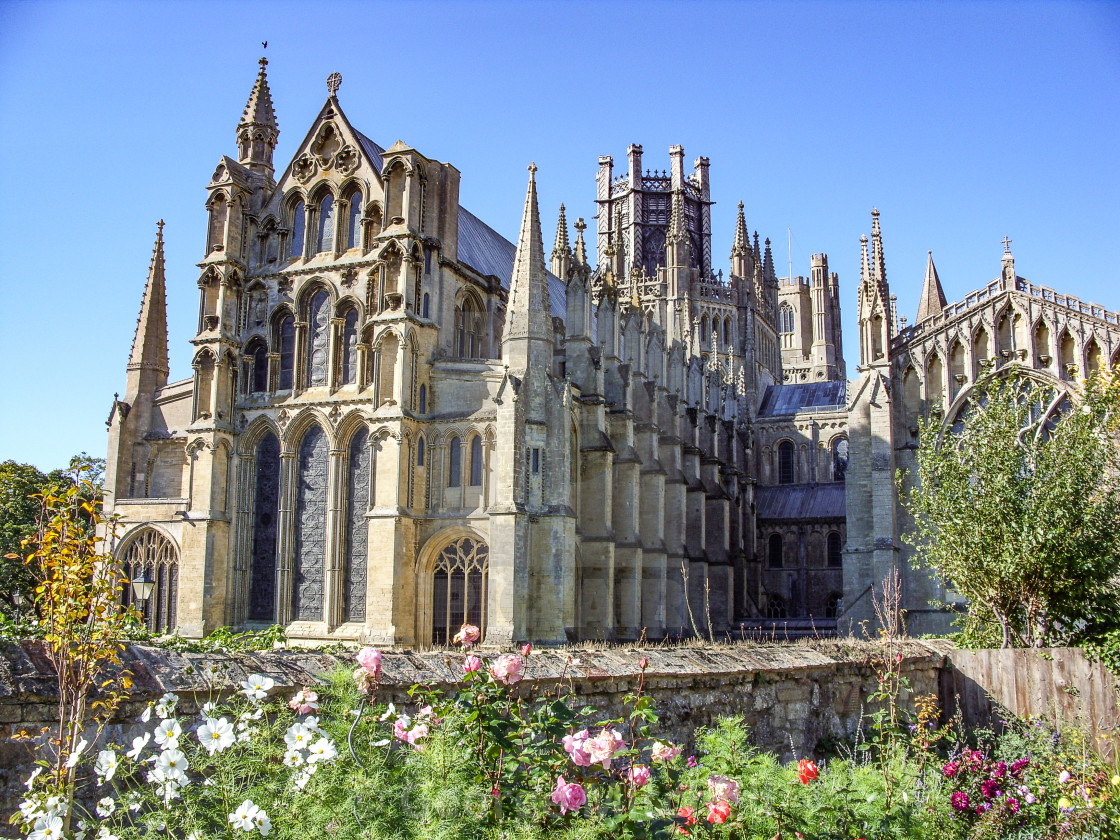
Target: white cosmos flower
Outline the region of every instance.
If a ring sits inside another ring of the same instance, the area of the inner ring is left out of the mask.
[[[254,731],[247,729],[240,732],[237,737],[237,741],[240,743],[248,743],[251,741],[252,737]]]
[[[118,754],[113,750],[106,749],[99,752],[96,760],[94,769],[97,776],[102,780],[107,782],[112,780],[115,774],[118,763]],[[97,782],[100,786],[101,781]]]
[[[45,812],[48,817],[53,816],[61,816],[64,809],[61,795],[54,795],[47,798],[45,805]]]
[[[203,715],[209,716],[216,710],[217,706],[214,702],[209,701],[202,705],[200,710]]]
[[[35,781],[42,772],[43,768],[38,766],[30,775],[24,784],[27,790],[31,790]]]
[[[262,837],[267,836],[271,830],[272,825],[266,811],[259,809],[253,819]]]
[[[379,717],[379,721],[383,722],[387,720],[396,716],[396,709],[394,704],[390,702],[387,707],[386,712]]]
[[[246,680],[242,681],[242,692],[250,701],[257,702],[263,700],[267,697],[267,693],[275,686],[274,680],[268,677],[257,674],[249,676]]]
[[[139,794],[133,793],[128,797],[128,809],[133,812],[137,812],[142,806],[142,800]]]
[[[73,768],[79,761],[82,753],[88,745],[88,741],[84,738],[80,738],[77,744],[76,744],[71,752],[65,765],[66,768]]]
[[[132,749],[126,753],[127,757],[135,761],[139,759],[140,755],[151,739],[150,733],[146,733],[141,736],[135,737],[132,743]]]
[[[19,808],[22,817],[25,822],[32,822],[41,817],[46,815],[45,809],[43,808],[41,800],[37,797],[31,797],[21,802]]]
[[[224,717],[219,719],[207,718],[205,724],[199,728],[197,734],[200,742],[212,756],[216,752],[221,752],[233,744],[235,739],[232,725]]]
[[[252,801],[247,799],[232,813],[228,814],[228,821],[235,828],[247,831],[252,831],[255,827],[255,819],[260,809]]]
[[[330,761],[337,757],[337,751],[333,743],[328,738],[321,738],[309,747],[309,755],[307,759],[309,763],[318,763]]]
[[[325,733],[319,725],[319,717],[315,715],[306,715],[301,722],[310,731],[318,734],[325,735]]]
[[[62,817],[52,816],[38,819],[35,823],[32,831],[28,836],[27,840],[60,840],[63,835],[63,822]]]
[[[391,739],[383,739],[372,743],[371,746],[376,747],[382,747],[387,745],[391,743]]]
[[[307,749],[312,741],[312,732],[303,724],[297,722],[291,725],[287,731],[284,737],[285,742],[290,749]]]
[[[186,770],[189,769],[189,764],[183,752],[177,749],[168,749],[160,755],[155,768],[160,771],[168,781],[181,774],[185,774]]]
[[[120,840],[116,835],[112,834],[108,827],[103,826],[98,829],[97,840]]]
[[[176,709],[179,699],[178,695],[168,692],[162,696],[155,706],[155,711],[158,717],[162,719],[168,718]]]
[[[301,751],[290,749],[284,752],[283,763],[289,767],[295,767],[300,766],[303,762]]]
[[[153,704],[149,703],[141,714],[139,718],[140,722],[145,723],[150,722],[153,706]]]
[[[182,732],[181,727],[177,720],[172,719],[162,721],[155,730],[154,736],[157,743],[163,750],[177,749]]]
[[[96,806],[97,815],[103,818],[107,818],[115,812],[116,808],[116,802],[110,797],[106,796],[99,800]]]

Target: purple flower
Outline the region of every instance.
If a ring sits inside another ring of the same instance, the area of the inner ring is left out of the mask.
[[[1008,771],[1008,767],[1005,761],[998,761],[994,775],[997,778],[1001,778],[1005,777]]]
[[[978,805],[976,809],[976,814],[982,814],[989,810],[991,806],[987,803],[983,803]]]
[[[986,799],[992,799],[999,795],[1000,789],[1000,782],[996,779],[988,779],[981,783],[981,792]]]
[[[1015,761],[1011,766],[1011,772],[1017,779],[1030,764],[1030,758],[1022,758]]]
[[[970,806],[970,802],[968,794],[963,791],[955,791],[950,798],[950,804],[955,810],[962,811],[968,810]]]
[[[1019,802],[1015,799],[1009,797],[1007,800],[1007,806],[1012,813],[1018,813],[1020,806]]]
[[[947,778],[951,778],[957,774],[960,768],[958,761],[950,761],[943,766],[943,775]]]
[[[687,766],[690,768],[694,768],[698,766],[697,760],[695,756],[689,756],[687,760]]]

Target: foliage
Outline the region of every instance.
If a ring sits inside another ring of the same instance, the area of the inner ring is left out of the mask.
[[[177,633],[167,636],[152,633],[142,621],[126,629],[126,638],[131,642],[152,644],[154,646],[175,651],[201,653],[207,652],[226,653],[238,653],[270,650],[287,644],[287,633],[282,626],[276,625],[257,631],[248,631],[236,632],[230,627],[220,627],[201,639],[193,639],[181,637]]]
[[[917,458],[919,482],[902,497],[917,526],[907,539],[918,548],[916,559],[947,579],[970,603],[962,638],[974,644],[1041,646],[1078,642],[1120,625],[1117,575],[1120,570],[1120,461],[1115,436],[1120,416],[1120,378],[1104,371],[1083,383],[1075,405],[1062,407],[1062,394],[1019,375],[984,380],[958,429],[942,431],[939,416],[923,421]]]

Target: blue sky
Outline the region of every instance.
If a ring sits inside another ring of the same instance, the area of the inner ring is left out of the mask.
[[[0,148],[6,188],[0,207],[0,296],[6,316],[0,335],[0,456],[54,468],[82,449],[101,455],[112,394],[121,389],[157,220],[166,219],[172,379],[186,377],[197,308],[196,263],[203,256],[205,186],[221,154],[234,154],[234,132],[267,39],[271,86],[281,129],[277,168],[284,166],[325,99],[327,74],[342,72],[341,105],[358,128],[386,147],[398,138],[462,171],[461,202],[512,239],[516,235],[529,160],[535,160],[548,242],[559,202],[566,202],[569,220],[593,214],[595,162],[602,153],[624,160],[628,143],[643,143],[647,167],[667,168],[670,144],[710,158],[717,267],[726,267],[737,201],[745,201],[748,224],[773,240],[779,273],[787,273],[787,229],[792,230],[793,272],[807,275],[811,253],[824,251],[840,276],[850,376],[858,358],[855,305],[860,233],[869,232],[871,207],[881,209],[889,281],[904,313],[913,318],[929,248],[951,300],[998,276],[1002,236],[1011,236],[1019,275],[1120,311],[1120,159],[1120,4],[1112,3],[538,3],[73,3],[8,1],[0,5]]]

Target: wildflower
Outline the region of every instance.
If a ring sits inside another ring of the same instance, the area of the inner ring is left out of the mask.
[[[997,797],[1000,792],[1000,782],[996,779],[987,779],[981,783],[981,792],[986,799],[992,799]]]
[[[651,756],[653,760],[668,761],[681,754],[682,749],[678,747],[657,741],[651,746]]]
[[[818,777],[819,771],[814,761],[803,759],[798,762],[798,778],[801,783],[807,785]]]
[[[1072,802],[1066,797],[1064,796],[1059,799],[1058,804],[1059,810],[1067,811],[1072,809]]]
[[[197,735],[200,742],[207,750],[210,755],[223,751],[234,743],[235,738],[232,725],[224,717],[219,719],[207,718],[205,724],[199,728]]]
[[[88,745],[88,741],[84,738],[80,738],[78,742],[74,747],[69,756],[65,765],[68,768],[73,768],[78,762],[82,753]]]
[[[478,656],[470,655],[464,660],[463,667],[464,674],[476,673],[482,666],[482,661]]]
[[[98,785],[113,779],[117,768],[118,760],[117,752],[109,749],[99,751],[94,767],[95,774],[98,776]]]
[[[456,644],[462,644],[464,648],[469,649],[480,637],[480,631],[478,627],[470,624],[463,624],[459,632],[455,634],[452,641]]]
[[[694,810],[690,807],[686,806],[681,806],[676,814],[684,820],[684,826],[678,826],[678,833],[687,835],[689,832],[685,826],[691,826],[697,823]]]
[[[522,680],[522,671],[524,663],[522,657],[515,654],[507,654],[498,657],[497,661],[491,666],[491,673],[493,677],[506,685],[512,685]]]
[[[583,748],[586,753],[591,764],[602,763],[603,769],[609,769],[615,753],[625,745],[620,733],[612,729],[604,728],[598,735],[586,741]]]
[[[1011,766],[1010,771],[1013,776],[1017,778],[1021,776],[1022,772],[1030,765],[1030,758],[1022,758],[1015,761]]]
[[[285,766],[292,767],[300,766],[303,762],[302,754],[299,750],[293,749],[289,749],[285,751],[282,759]]]
[[[714,801],[724,801],[732,803],[738,802],[739,794],[739,785],[737,781],[726,776],[718,775],[713,775],[708,778],[707,785],[709,790],[712,795]]]
[[[326,738],[321,738],[309,747],[309,754],[307,760],[309,764],[328,762],[337,757],[337,750],[332,741]]]
[[[569,811],[576,812],[586,803],[586,794],[583,787],[577,783],[565,781],[564,776],[559,776],[551,797],[552,802],[560,806],[561,814],[566,815]]]
[[[956,775],[960,768],[959,762],[955,761],[950,761],[943,766],[943,775],[947,778],[951,778]]]
[[[568,752],[574,764],[578,766],[585,767],[590,766],[592,762],[590,756],[585,748],[586,742],[591,739],[589,732],[586,728],[572,735],[567,735],[563,737],[562,742],[566,752]]]
[[[958,811],[967,811],[970,807],[970,800],[968,794],[963,791],[955,791],[950,798],[950,803],[953,808]]]
[[[275,685],[275,681],[268,677],[257,674],[252,674],[245,680],[241,682],[242,688],[241,692],[252,702],[258,702],[265,699],[268,693]]]
[[[39,818],[35,823],[32,831],[28,836],[27,840],[59,840],[63,835],[63,821],[61,817],[56,816]]]
[[[365,647],[358,652],[357,661],[361,667],[375,677],[380,674],[382,661],[382,654],[378,649],[371,647]]]
[[[1028,792],[1024,797],[1024,802],[1029,805],[1036,803],[1036,798],[1033,794]]]
[[[695,756],[691,754],[688,758],[686,763],[689,768],[695,768],[698,766],[698,762]]]
[[[167,719],[176,709],[179,699],[178,695],[168,692],[163,695],[155,705],[155,713],[161,719]]]
[[[302,715],[310,713],[319,709],[318,697],[317,692],[310,689],[305,688],[298,691],[289,702],[289,707],[298,714]]]
[[[628,781],[637,787],[642,787],[649,783],[651,774],[649,767],[644,765],[633,765],[627,772],[627,777]]]
[[[154,737],[158,745],[165,750],[176,749],[179,744],[179,740],[182,734],[182,730],[180,725],[177,720],[169,719],[161,722],[155,731]]]
[[[312,732],[303,723],[295,723],[290,726],[285,734],[284,739],[287,746],[291,749],[306,749],[311,743]]]
[[[150,740],[150,734],[146,733],[141,736],[134,738],[132,744],[132,749],[125,753],[127,757],[135,761],[139,760],[140,755]]]
[[[1111,779],[1111,784],[1115,787],[1120,787],[1120,775],[1114,775]]]
[[[262,837],[266,836],[270,833],[272,825],[270,819],[267,814],[263,809],[259,809],[254,815],[253,820]]]
[[[228,815],[228,820],[232,827],[246,831],[252,831],[256,826],[255,818],[260,809],[250,800],[246,799],[234,812]]]
[[[730,816],[731,806],[729,802],[725,800],[714,800],[708,804],[709,812],[707,817],[707,821],[712,824],[720,824],[725,822]]]
[[[1018,813],[1020,809],[1020,803],[1014,798],[1009,797],[1007,800],[1007,806],[1009,810],[1013,813]]]
[[[521,654],[524,658],[530,656],[532,649],[531,643],[527,643],[521,646]]]
[[[107,796],[99,800],[96,806],[96,813],[103,818],[108,818],[116,811],[116,802],[111,797]]]

